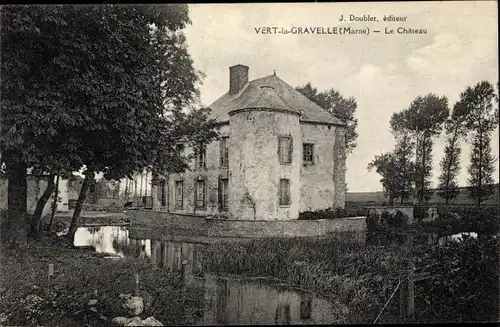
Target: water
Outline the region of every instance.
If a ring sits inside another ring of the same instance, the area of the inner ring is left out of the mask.
[[[75,234],[75,246],[94,246],[97,252],[106,253],[118,257],[136,257],[148,259],[158,267],[172,271],[183,269],[185,282],[187,286],[203,288],[203,303],[202,314],[194,320],[193,325],[231,325],[252,324],[263,325],[286,324],[328,324],[341,323],[342,314],[337,306],[308,292],[288,286],[278,284],[266,279],[252,280],[241,278],[225,278],[204,274],[201,262],[204,244],[196,243],[160,241],[148,239],[130,239],[127,227],[117,226],[103,226],[99,227],[80,227]]]
[[[467,237],[476,239],[478,236],[478,234],[474,232],[462,232],[464,233],[460,233],[449,236],[442,237],[438,240],[438,244],[440,245],[444,245],[450,243],[457,243],[462,241]]]

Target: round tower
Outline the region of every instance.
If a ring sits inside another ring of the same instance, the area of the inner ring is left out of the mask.
[[[230,144],[231,150],[229,154],[229,188],[231,192],[228,214],[232,219],[258,220],[289,220],[298,218],[299,205],[301,148],[302,142],[299,121],[300,113],[288,107],[280,97],[273,86],[262,85],[258,86],[250,84],[240,96],[241,100],[234,110],[229,111]]]

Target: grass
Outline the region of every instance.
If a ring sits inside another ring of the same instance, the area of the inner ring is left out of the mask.
[[[263,276],[280,279],[290,284],[309,290],[334,302],[339,301],[348,307],[349,313],[348,323],[372,323],[397,283],[399,269],[403,266],[406,257],[400,247],[365,247],[359,233],[342,233],[324,238],[269,239],[255,240],[243,243],[217,243],[209,245],[205,250],[203,260],[205,271],[220,274],[232,274],[252,277]],[[394,322],[393,317],[385,314],[383,322]]]
[[[201,289],[183,287],[181,275],[162,270],[147,261],[126,259],[122,260],[110,260],[90,250],[75,249],[64,239],[44,236],[39,242],[29,243],[26,247],[13,249],[3,249],[0,258],[0,294],[0,325],[92,326],[101,325],[108,325],[111,318],[120,315],[116,300],[120,293],[132,293],[135,287],[134,271],[140,276],[139,291],[145,302],[145,308],[141,318],[153,316],[165,324],[190,324],[188,317],[193,315],[189,313],[202,305]],[[55,275],[49,287],[47,276],[49,262],[55,265]],[[97,299],[97,312],[91,311],[87,304],[90,299]]]

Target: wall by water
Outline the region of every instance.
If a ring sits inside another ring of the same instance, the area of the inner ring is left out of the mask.
[[[203,216],[172,214],[152,211],[132,210],[126,213],[130,216],[131,225],[131,237],[136,233],[140,233],[140,229],[134,228],[134,226],[153,227],[157,230],[157,238],[161,238],[162,234],[167,234],[170,229],[181,229],[194,236],[225,237],[248,237],[252,238],[267,237],[298,237],[321,236],[333,232],[366,231],[366,221],[365,217],[343,218],[328,220],[292,220],[288,221],[272,220],[237,220],[204,218]]]

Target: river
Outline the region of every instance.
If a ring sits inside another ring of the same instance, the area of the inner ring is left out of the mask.
[[[201,258],[205,244],[197,242],[176,242],[129,238],[129,232],[127,227],[119,226],[101,226],[97,227],[80,227],[75,234],[75,246],[93,246],[97,252],[109,254],[109,259],[119,259],[125,257],[137,257],[149,260],[159,268],[171,270],[183,270],[186,284],[198,286],[203,288],[203,314],[194,321],[193,325],[234,325],[251,324],[258,325],[293,324],[335,324],[342,323],[338,307],[326,300],[315,296],[311,293],[297,288],[264,278],[251,279],[247,278],[216,276],[204,273]]]

